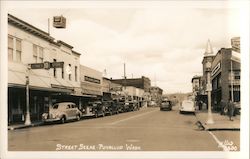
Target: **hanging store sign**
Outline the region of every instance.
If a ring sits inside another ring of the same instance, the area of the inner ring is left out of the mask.
[[[56,28],[66,28],[66,18],[62,16],[54,16],[53,19],[53,26]]]
[[[64,62],[55,62],[51,63],[47,61],[43,62],[45,63],[35,63],[29,64],[31,69],[45,69],[49,70],[51,68],[63,68],[64,64]]]
[[[240,50],[240,37],[236,37],[231,39],[231,44],[232,48],[236,50]]]
[[[211,75],[212,76],[216,74],[219,70],[221,66],[221,64],[219,62],[213,69]]]

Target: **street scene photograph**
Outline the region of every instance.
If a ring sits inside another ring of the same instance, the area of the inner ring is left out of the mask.
[[[6,43],[4,55],[0,62],[6,62],[6,103],[3,109],[7,131],[6,148],[9,153],[36,152],[40,153],[49,152],[96,152],[122,152],[126,153],[135,152],[141,153],[148,152],[156,153],[173,152],[202,152],[219,154],[221,158],[232,158],[231,153],[240,158],[247,157],[240,152],[248,147],[242,147],[242,141],[249,138],[242,135],[242,130],[248,129],[242,127],[244,120],[242,113],[248,114],[242,100],[246,101],[243,89],[248,89],[248,85],[243,85],[244,71],[242,61],[246,52],[242,52],[242,21],[249,21],[243,18],[242,9],[234,2],[228,1],[212,2],[202,1],[198,3],[186,2],[181,5],[170,1],[164,2],[149,1],[148,3],[119,2],[71,3],[65,1],[62,6],[59,2],[28,2],[20,3],[12,1],[4,3],[6,6],[4,14],[6,25]]]

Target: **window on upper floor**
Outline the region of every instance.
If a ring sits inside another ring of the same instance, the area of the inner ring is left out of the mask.
[[[21,62],[21,51],[22,53],[21,48],[21,40],[20,39],[16,39],[16,60],[17,62]]]
[[[76,65],[75,67],[75,80],[76,82],[78,77],[77,74],[78,69]]]
[[[71,64],[69,64],[69,80],[71,80]]]
[[[21,39],[15,38],[17,37],[9,36],[8,37],[8,60],[11,61],[21,62],[22,50],[22,43]]]
[[[8,37],[8,59],[9,61],[13,61],[13,57],[14,51],[13,53],[14,48],[13,50],[14,46],[14,41],[13,43],[14,39],[12,37]]]
[[[56,68],[54,68],[53,71],[53,75],[56,79],[56,75],[57,73],[56,72]],[[53,62],[56,62],[58,60],[54,59],[53,58]]]
[[[61,69],[62,73],[61,71],[62,79],[64,79],[64,65]]]
[[[38,63],[42,63],[44,60],[44,49],[41,47],[37,45],[33,44],[33,62]]]

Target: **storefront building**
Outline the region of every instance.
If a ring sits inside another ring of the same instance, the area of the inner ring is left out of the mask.
[[[90,68],[86,66],[80,65],[80,72],[81,90],[81,103],[79,103],[79,107],[81,108],[87,106],[89,102],[94,100],[101,99],[102,95],[102,74],[101,72],[94,69]]]
[[[212,64],[212,71],[211,75],[212,83],[212,104],[214,108],[214,110],[220,110],[220,104],[221,100],[228,102],[231,100],[234,102],[240,102],[240,76],[241,68],[240,57],[240,53],[235,51],[230,48],[223,48],[218,51],[218,52],[215,57]]]
[[[76,100],[78,96],[74,96],[80,91],[80,66],[79,62],[80,54],[72,50],[73,47],[62,41],[57,41],[47,33],[15,17],[11,15],[8,15],[8,123],[24,122],[26,113],[27,103],[29,103],[31,121],[41,120],[42,113],[46,112],[53,103],[67,99],[61,96],[66,96],[71,100]],[[59,62],[60,67],[54,65]],[[45,64],[48,64],[46,68],[45,69]],[[26,97],[28,92],[28,98]]]

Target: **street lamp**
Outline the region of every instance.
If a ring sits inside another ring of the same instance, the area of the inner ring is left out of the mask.
[[[207,84],[206,88],[208,100],[208,116],[206,124],[212,124],[214,123],[212,115],[211,102],[211,93],[212,89],[211,80],[211,62],[207,61],[206,65],[207,79]]]
[[[29,98],[29,72],[31,68],[29,64],[27,69],[26,76],[26,112],[25,121],[25,125],[30,125],[31,124],[30,113]]]

